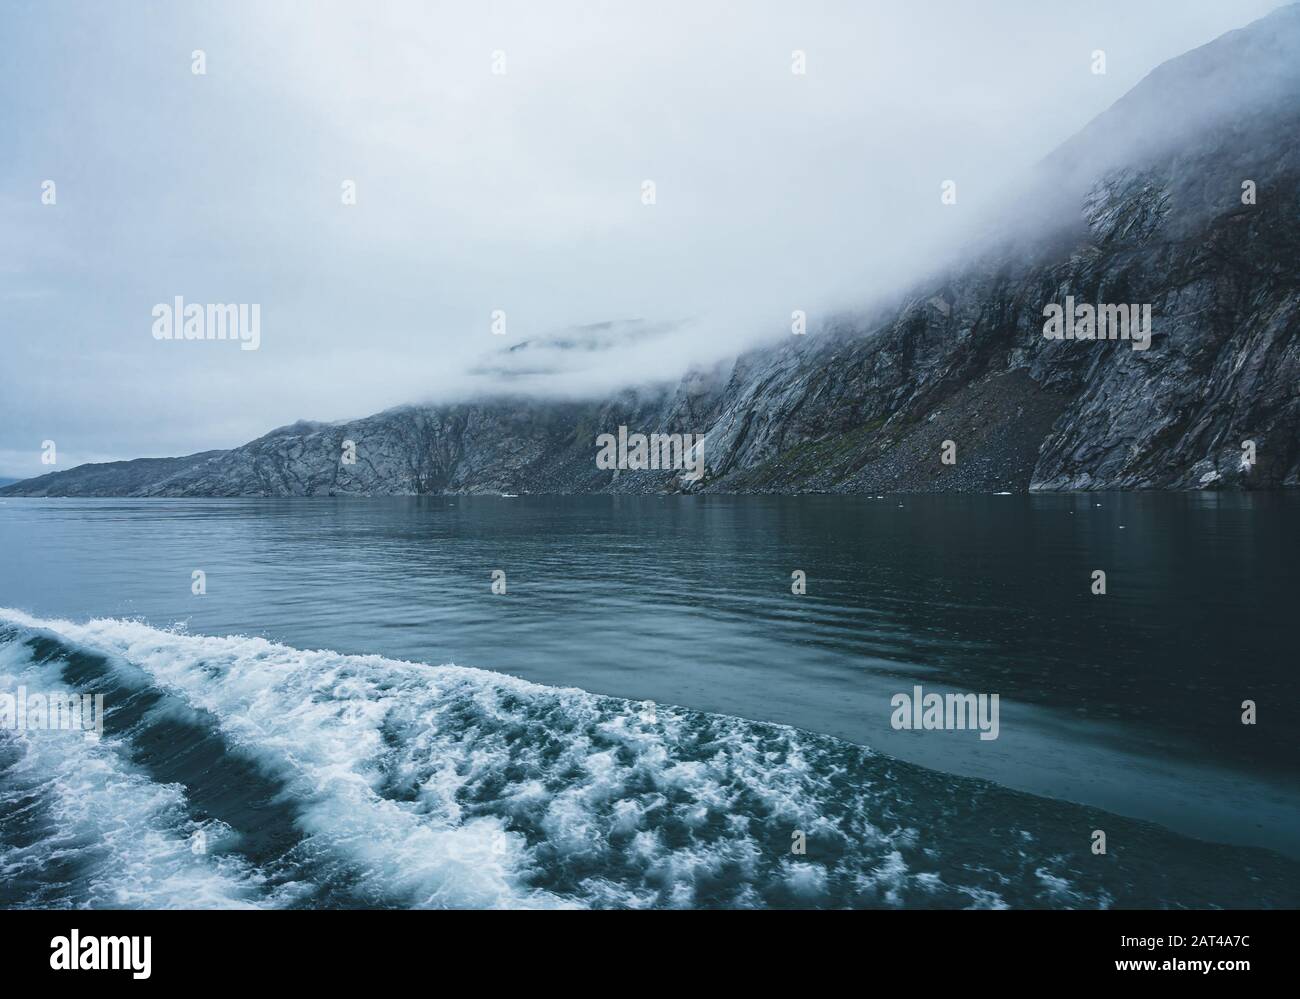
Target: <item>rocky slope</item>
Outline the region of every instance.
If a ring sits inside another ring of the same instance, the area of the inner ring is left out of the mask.
[[[565,402],[500,397],[459,405],[406,407],[340,425],[296,424],[229,451],[179,458],[85,466],[7,486],[1,495],[301,495],[471,492],[825,491],[830,492],[1258,488],[1300,484],[1300,5],[1287,8],[1162,66],[1045,162],[1008,210],[1002,235],[987,239],[963,267],[935,277],[889,308],[836,319],[808,335],[748,353],[720,370],[692,373],[679,384],[630,390],[611,400]],[[634,431],[706,433],[706,478],[690,484],[674,472],[598,471],[595,438],[622,425]],[[1148,351],[1124,342],[1055,341],[1043,338],[1044,307],[1068,297],[1080,303],[1150,303],[1153,335]],[[955,464],[940,461],[945,440],[955,445]],[[346,440],[356,444],[356,464],[342,461]],[[1246,181],[1254,184],[1255,203],[1242,201]],[[1255,462],[1243,461],[1245,442],[1253,442]]]

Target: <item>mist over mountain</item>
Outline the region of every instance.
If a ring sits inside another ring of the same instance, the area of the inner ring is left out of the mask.
[[[1300,485],[1300,235],[1300,6],[1290,6],[1160,66],[1125,96],[1042,162],[982,237],[954,263],[873,308],[814,319],[806,333],[695,368],[680,380],[612,390],[602,399],[584,398],[584,364],[593,357],[627,350],[629,382],[654,353],[702,336],[692,322],[598,324],[504,345],[471,369],[495,387],[470,401],[398,407],[357,421],[293,424],[233,449],[178,458],[81,466],[4,487],[5,495],[257,496],[498,492],[831,492],[1254,488]],[[706,434],[706,475],[692,483],[673,470],[599,469],[595,439],[621,427],[640,432]],[[1045,306],[1066,302],[1147,304],[1153,317],[1148,350],[1121,341],[1051,340],[1043,337]],[[339,460],[352,442],[356,463]],[[948,441],[956,462],[941,460]]]

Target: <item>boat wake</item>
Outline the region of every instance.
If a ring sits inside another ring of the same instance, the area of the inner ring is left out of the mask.
[[[0,728],[0,904],[9,907],[906,907],[1296,906],[1300,865],[1267,851],[1202,843],[1149,824],[916,767],[842,741],[782,726],[550,687],[483,670],[296,649],[257,638],[201,636],[111,618],[79,624],[0,609],[0,698],[24,691],[104,696],[103,736],[9,724]],[[1112,845],[1108,856],[1092,855],[1090,833],[1101,826]]]

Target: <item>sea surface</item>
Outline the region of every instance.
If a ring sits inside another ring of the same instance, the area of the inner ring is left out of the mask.
[[[494,497],[132,500],[0,499],[0,691],[103,693],[104,736],[0,727],[0,906],[1118,907],[1300,906],[1300,757],[1296,622],[1300,609],[1300,494],[1150,494],[1015,496],[751,497]],[[977,731],[895,730],[891,697],[923,691],[999,695],[998,738],[983,741]],[[1106,572],[1106,594],[1092,593],[1094,571]],[[1242,724],[1244,701],[1255,703],[1256,724]],[[806,573],[806,593],[791,592],[794,572]]]

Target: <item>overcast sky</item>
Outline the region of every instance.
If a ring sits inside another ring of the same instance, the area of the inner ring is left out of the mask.
[[[608,319],[688,320],[687,333],[630,354],[606,350],[534,390],[596,393],[630,377],[666,376],[787,328],[793,308],[817,315],[889,292],[920,271],[1020,174],[1164,61],[1275,9],[1277,0],[776,2],[388,3],[4,2],[0,38],[0,477],[42,474],[41,441],[57,442],[59,465],[231,447],[293,420],[355,418],[399,403],[457,398],[490,385],[463,372],[506,344]],[[180,295],[192,303],[258,303],[261,345],[154,340],[151,309]],[[941,204],[943,181],[957,181],[957,205]],[[507,336],[492,336],[492,311],[505,311]],[[356,182],[356,205],[342,204],[343,181]],[[792,51],[806,52],[806,74],[792,73]],[[55,181],[56,204],[42,204],[43,181]],[[1091,72],[1095,49],[1106,52],[1106,74]],[[203,50],[206,73],[193,73],[193,51]],[[655,182],[655,204],[643,204],[644,181]]]

